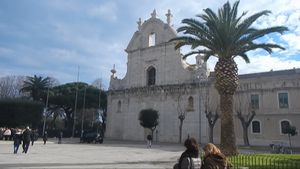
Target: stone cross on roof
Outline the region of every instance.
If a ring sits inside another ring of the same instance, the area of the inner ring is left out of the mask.
[[[115,77],[116,70],[115,69],[115,63],[113,66],[113,67],[112,71],[111,69],[112,77]]]
[[[171,25],[171,19],[173,16],[171,13],[170,9],[168,9],[168,13],[166,14],[167,18],[167,24],[170,25]]]
[[[156,18],[157,14],[156,15],[156,10],[154,8],[154,10],[151,14],[151,18]]]
[[[142,22],[140,17],[139,20],[137,22],[138,26],[138,30],[142,29],[141,28]]]

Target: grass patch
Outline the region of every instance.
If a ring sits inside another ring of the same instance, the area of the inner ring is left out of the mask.
[[[296,169],[300,169],[300,155],[298,154],[240,154],[242,155],[228,157],[228,159],[232,164],[234,169],[238,169],[240,167],[247,167],[250,169]]]

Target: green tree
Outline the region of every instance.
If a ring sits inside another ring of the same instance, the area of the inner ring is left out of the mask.
[[[158,111],[157,110],[149,109],[144,109],[140,111],[139,116],[140,125],[145,128],[147,128],[151,130],[151,133],[153,137],[153,133],[159,123],[158,121],[159,117]]]
[[[49,77],[43,78],[44,77],[34,75],[33,77],[27,76],[26,80],[24,82],[23,86],[20,91],[25,93],[28,92],[30,93],[30,98],[31,96],[33,100],[38,101],[43,98],[44,95],[47,95],[45,94],[47,90],[47,89],[50,85],[50,79]]]
[[[66,116],[66,127],[71,130],[74,119],[75,97],[76,93],[76,89],[78,86],[78,89],[77,110],[79,110],[83,108],[84,91],[86,88],[85,103],[85,107],[86,109],[93,108],[99,108],[99,94],[100,90],[92,86],[82,82],[76,82],[72,83],[69,83],[57,86],[52,88],[50,93],[51,93],[49,97],[49,103],[52,114],[58,111],[56,110],[63,109],[64,112]],[[105,112],[106,112],[107,102],[107,96],[105,92],[101,90],[100,101],[100,108]],[[75,116],[79,117],[77,114]]]
[[[289,125],[286,126],[283,131],[284,134],[288,134],[290,149],[292,147],[291,140],[291,138],[289,137],[294,136],[298,134],[296,130],[296,127],[289,124]]]
[[[34,128],[37,128],[40,121],[44,105],[40,102],[30,100],[18,99],[0,99],[0,126],[15,127],[21,127],[30,126]]]
[[[221,148],[226,155],[232,155],[237,154],[233,120],[233,95],[235,92],[238,85],[238,68],[234,59],[237,55],[241,57],[248,63],[250,61],[246,52],[260,48],[272,54],[272,49],[274,48],[285,49],[279,45],[271,43],[260,43],[256,40],[265,35],[276,32],[281,33],[288,30],[285,26],[278,26],[261,29],[251,27],[256,20],[262,16],[270,14],[270,11],[266,10],[256,13],[242,20],[246,13],[245,11],[238,17],[238,9],[239,1],[237,1],[232,5],[228,2],[224,4],[222,8],[216,13],[209,8],[204,9],[204,14],[196,15],[202,20],[192,19],[183,19],[182,23],[186,25],[177,29],[178,32],[181,32],[185,35],[171,39],[171,41],[177,41],[175,48],[176,49],[186,45],[190,45],[192,50],[182,57],[185,59],[188,56],[195,54],[200,54],[204,56],[204,60],[207,61],[212,56],[219,58],[215,66],[215,86],[220,96],[221,120]]]

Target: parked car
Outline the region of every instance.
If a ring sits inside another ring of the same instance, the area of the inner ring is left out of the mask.
[[[84,131],[82,136],[80,140],[83,143],[98,143],[102,144],[103,142],[103,137],[100,135],[101,134],[94,131]]]

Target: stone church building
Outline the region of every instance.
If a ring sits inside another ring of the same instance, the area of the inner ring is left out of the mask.
[[[196,56],[196,64],[191,65],[182,59],[182,55],[179,50],[174,49],[175,43],[168,40],[177,36],[171,24],[171,14],[168,10],[166,23],[157,18],[155,9],[149,19],[142,22],[140,18],[138,22],[138,30],[135,32],[126,49],[128,62],[127,63],[127,71],[125,77],[121,79],[117,78],[115,68],[111,69],[112,74],[108,93],[107,124],[106,137],[121,140],[145,140],[150,131],[143,128],[138,119],[140,110],[151,108],[157,110],[159,114],[159,124],[154,134],[154,141],[163,142],[179,142],[179,128],[180,122],[178,116],[182,114],[185,118],[183,122],[182,133],[183,140],[189,136],[195,137],[199,142],[204,143],[209,142],[210,127],[207,112],[211,112],[212,117],[220,113],[218,94],[214,87],[214,72],[209,71],[206,64],[200,56]],[[253,119],[249,124],[248,131],[249,141],[251,145],[268,145],[272,143],[279,143],[288,144],[288,136],[282,132],[283,128],[288,124],[295,126],[298,130],[300,127],[300,69],[295,69],[239,75],[240,83],[237,91],[235,95],[234,110],[234,118],[237,144],[243,144],[243,131],[242,124],[236,113],[240,111],[243,118],[249,118],[252,112],[255,112]],[[220,117],[213,128],[213,138],[215,143],[220,143]],[[293,146],[300,147],[300,135],[291,137]]]

